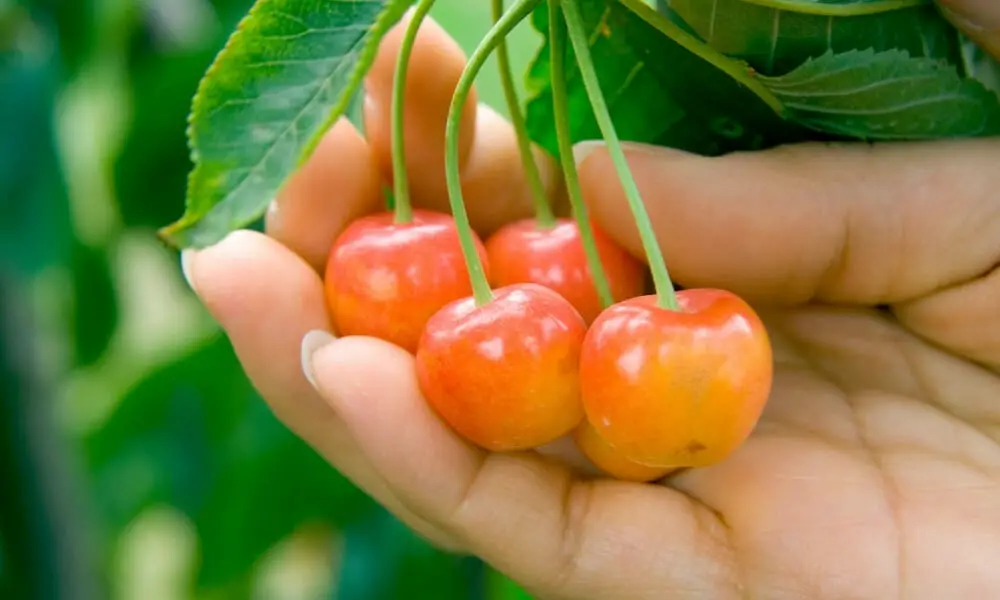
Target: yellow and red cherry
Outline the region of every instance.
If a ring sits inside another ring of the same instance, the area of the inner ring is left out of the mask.
[[[335,242],[327,262],[324,285],[327,305],[334,329],[340,336],[365,335],[386,340],[414,353],[428,320],[446,304],[471,294],[472,290],[454,219],[447,214],[424,210],[413,210],[411,219],[404,223],[397,223],[394,213],[386,212],[363,217],[351,223]],[[485,248],[477,236],[474,243],[488,273]]]

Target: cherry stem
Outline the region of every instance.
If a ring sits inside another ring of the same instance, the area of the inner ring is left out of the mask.
[[[393,172],[394,220],[398,225],[412,222],[412,205],[409,194],[409,183],[407,175],[406,154],[404,139],[405,87],[411,55],[420,26],[436,0],[420,0],[413,13],[412,18],[405,31],[394,72],[391,105],[391,152]]]
[[[542,228],[552,228],[556,221],[546,193],[534,155],[524,116],[521,112],[505,38],[501,39],[496,48],[496,52],[500,78],[510,118],[515,134],[523,167],[533,198],[537,224]],[[493,22],[498,22],[504,13],[504,0],[491,0]]]
[[[577,0],[563,0],[563,11],[567,28],[584,84],[596,119],[616,170],[638,229],[644,250],[651,269],[657,296],[657,303],[660,308],[679,310],[676,293],[639,191],[631,173],[603,94],[590,52],[586,29]]]
[[[492,300],[493,294],[485,275],[483,265],[477,250],[462,193],[459,162],[459,131],[463,109],[474,84],[476,77],[495,48],[517,25],[527,17],[542,0],[518,0],[491,28],[469,58],[453,93],[446,124],[445,141],[445,169],[450,208],[455,221],[475,300],[477,306],[483,306]]]
[[[592,226],[588,214],[588,209],[583,198],[573,153],[569,117],[568,97],[566,87],[566,60],[565,28],[562,18],[559,0],[548,0],[550,59],[550,79],[552,91],[554,121],[561,165],[564,176],[568,196],[580,234],[586,257],[598,295],[604,308],[608,308],[615,302],[597,247]]]

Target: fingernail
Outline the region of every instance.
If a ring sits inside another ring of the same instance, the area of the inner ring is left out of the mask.
[[[573,153],[575,164],[578,166],[582,165],[587,156],[595,150],[606,146],[605,142],[598,140],[586,140],[574,144],[573,149]]]
[[[190,249],[181,251],[180,258],[182,273],[187,284],[192,290],[196,289],[193,282],[193,263],[197,251]]]
[[[300,353],[302,368],[305,377],[313,387],[318,389],[318,386],[313,367],[313,357],[318,351],[336,340],[334,336],[328,332],[321,330],[311,330],[305,334],[302,340]]]

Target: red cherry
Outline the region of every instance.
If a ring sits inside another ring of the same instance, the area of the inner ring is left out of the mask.
[[[679,311],[658,308],[655,296],[643,296],[614,305],[602,313],[590,327],[581,353],[581,391],[587,418],[599,436],[624,457],[647,466],[677,468],[706,466],[723,460],[747,439],[760,417],[769,394],[773,375],[772,349],[764,325],[750,306],[731,292],[709,289],[695,289],[678,292]]]
[[[472,290],[455,223],[449,214],[414,209],[411,223],[395,224],[393,213],[381,213],[357,219],[339,236],[333,247],[326,267],[325,286],[327,304],[335,331],[340,335],[368,335],[391,342],[414,353],[424,327],[430,317],[448,303],[471,294]],[[477,250],[484,263],[484,270],[488,271],[485,249],[476,237]]]
[[[534,219],[512,222],[498,230],[485,243],[491,266],[490,284],[495,288],[519,283],[535,283],[552,289],[570,301],[588,323],[592,322],[603,309],[588,263],[577,223],[570,219],[558,219],[554,227],[542,229]],[[619,301],[643,294],[647,267],[594,226],[595,241],[613,297]]]
[[[471,297],[456,301],[442,309],[428,323],[416,354],[416,371],[420,387],[432,408],[460,435],[472,443],[491,451],[511,451],[531,449],[551,442],[571,432],[583,419],[579,388],[579,354],[587,326],[571,304],[552,290],[533,284],[520,284],[497,289],[491,302],[478,307]]]

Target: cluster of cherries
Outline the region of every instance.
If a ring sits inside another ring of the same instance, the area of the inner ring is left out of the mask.
[[[583,207],[569,150],[564,90],[556,83],[554,94],[562,159],[575,219],[556,219],[537,197],[538,217],[506,225],[482,242],[467,223],[457,172],[457,122],[471,83],[490,50],[502,47],[502,38],[518,17],[504,14],[471,59],[455,94],[448,131],[448,178],[452,214],[410,209],[402,169],[393,174],[397,189],[395,210],[357,219],[335,240],[325,274],[327,302],[334,328],[341,335],[366,335],[384,339],[414,354],[419,386],[433,410],[462,437],[488,451],[509,452],[539,448],[570,434],[585,457],[610,476],[631,481],[654,481],[679,468],[705,466],[721,461],[745,441],[758,421],[772,385],[772,352],[765,328],[750,306],[731,292],[713,289],[673,290],[659,255],[651,253],[649,228],[640,227],[658,293],[645,295],[647,266],[591,224]],[[401,167],[401,104],[408,52],[403,52],[396,75],[393,117],[395,165]],[[511,92],[507,95],[529,174],[537,184],[538,176]],[[597,86],[590,86],[591,98],[611,149],[619,150]],[[403,43],[408,48],[431,1],[419,3]],[[565,81],[561,54],[553,52],[552,79]],[[563,0],[572,39],[575,11],[573,0]],[[560,30],[550,22],[552,46],[560,50]],[[591,74],[582,46],[577,53],[584,76]],[[649,225],[645,212],[632,203],[638,223]],[[507,72],[504,85],[513,88]]]

